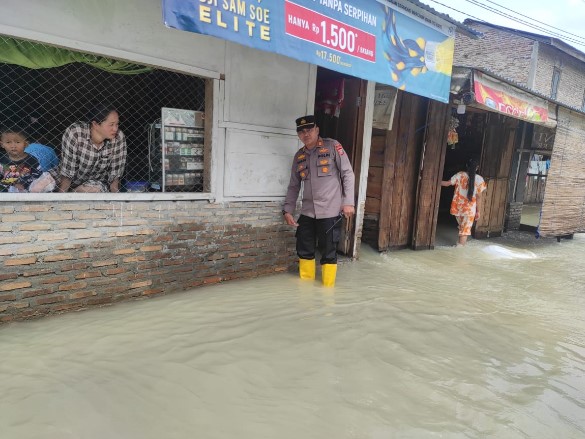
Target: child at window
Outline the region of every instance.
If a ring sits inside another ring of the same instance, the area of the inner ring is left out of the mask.
[[[44,184],[36,190],[31,190],[33,183],[43,175],[39,162],[35,157],[25,152],[25,149],[28,145],[27,136],[21,130],[15,129],[4,129],[0,135],[0,144],[4,151],[0,151],[0,192],[27,192],[30,190],[36,192],[47,192],[51,190],[50,185]]]

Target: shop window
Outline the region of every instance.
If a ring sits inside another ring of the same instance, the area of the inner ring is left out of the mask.
[[[127,158],[120,188],[121,192],[208,192],[209,175],[210,133],[205,131],[205,116],[206,93],[210,88],[207,79],[157,68],[139,66],[118,60],[78,53],[41,44],[22,41],[0,36],[0,126],[24,130],[30,141],[52,147],[60,159],[62,148],[62,137],[67,127],[78,121],[85,121],[90,108],[99,102],[111,104],[119,111],[121,129],[125,135],[127,146]],[[173,109],[184,115],[192,116],[196,124],[185,123],[185,119],[163,122],[164,109]],[[11,54],[22,49],[26,53],[26,62],[12,62]],[[63,65],[36,68],[55,61]],[[65,63],[61,62],[68,57],[74,57]],[[49,55],[55,58],[47,61]]]
[[[557,99],[557,96],[560,79],[561,71],[559,68],[555,67],[553,70],[553,74],[551,84],[551,98],[553,99]]]

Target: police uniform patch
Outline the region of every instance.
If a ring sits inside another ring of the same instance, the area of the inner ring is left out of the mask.
[[[335,148],[336,148],[337,151],[340,156],[344,155],[344,152],[342,146],[340,144],[336,144]]]
[[[329,152],[329,149],[327,148],[320,148],[319,151],[319,153],[325,153]]]
[[[326,167],[323,167],[322,170],[325,174],[326,173],[330,170]]]

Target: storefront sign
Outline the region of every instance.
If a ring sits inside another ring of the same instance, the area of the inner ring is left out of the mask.
[[[517,88],[476,71],[474,71],[474,89],[476,102],[482,106],[488,109],[503,113],[512,117],[536,123],[543,123],[548,121],[548,115],[547,102],[543,99],[531,95],[522,91]]]
[[[420,95],[444,102],[448,102],[454,45],[454,29],[452,25],[425,11],[402,1],[353,0],[349,1],[330,0],[162,0],[164,24],[169,27],[213,36],[262,50],[273,52],[354,76],[390,85]]]
[[[393,121],[396,102],[397,90],[394,88],[380,84],[376,84],[374,101],[373,124],[373,128],[387,130],[391,130]]]

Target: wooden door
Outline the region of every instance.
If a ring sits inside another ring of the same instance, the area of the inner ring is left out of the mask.
[[[492,236],[499,236],[503,233],[512,160],[516,138],[516,131],[519,124],[519,120],[494,113],[489,113],[485,129],[479,173],[486,181],[487,189],[481,196],[481,217],[476,223],[474,237],[479,238],[484,238]]]
[[[408,247],[412,242],[414,218],[420,161],[427,122],[428,99],[423,97],[403,92],[398,92],[395,110],[395,119],[392,130],[386,132],[383,173],[381,189],[378,239],[378,250],[399,249]]]
[[[441,193],[440,182],[442,178],[447,142],[447,130],[448,120],[450,116],[450,105],[431,100],[429,104],[426,132],[420,161],[416,205],[412,243],[412,249],[434,249],[438,212]]]

